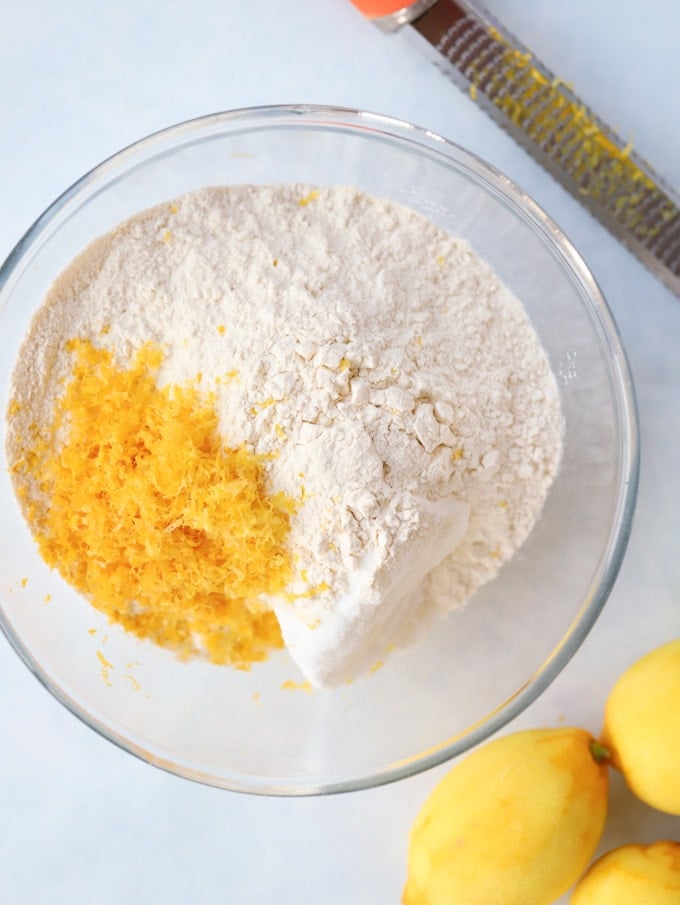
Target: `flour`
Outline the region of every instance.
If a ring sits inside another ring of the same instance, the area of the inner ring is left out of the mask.
[[[165,354],[158,383],[196,382],[215,395],[222,436],[228,445],[246,444],[266,456],[270,483],[301,502],[289,536],[295,560],[294,600],[272,600],[291,653],[312,683],[332,685],[365,670],[438,612],[461,606],[522,545],[539,514],[560,461],[563,425],[557,388],[544,353],[523,308],[465,242],[453,238],[412,211],[345,187],[237,186],[203,189],[142,213],[91,245],[59,278],[33,322],[15,370],[13,393],[23,407],[9,425],[9,463],[20,456],[20,438],[31,421],[47,422],[71,362],[63,341],[78,335],[110,349],[123,367],[146,341],[159,342]]]

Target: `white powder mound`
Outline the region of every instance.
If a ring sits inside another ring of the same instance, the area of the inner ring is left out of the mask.
[[[14,374],[14,395],[23,407],[12,420],[8,444],[9,462],[18,452],[17,438],[31,421],[46,423],[72,363],[63,341],[83,336],[112,350],[119,365],[126,367],[143,343],[158,342],[166,353],[158,383],[196,381],[215,393],[224,442],[274,456],[266,464],[272,487],[302,501],[289,534],[296,576],[289,590],[298,598],[272,600],[290,653],[312,685],[333,686],[368,670],[392,648],[407,641],[438,613],[459,607],[514,554],[536,521],[560,461],[563,424],[557,387],[545,355],[522,306],[470,248],[410,210],[350,188],[290,185],[213,187],[197,191],[134,217],[91,245],[58,279],[31,327]]]

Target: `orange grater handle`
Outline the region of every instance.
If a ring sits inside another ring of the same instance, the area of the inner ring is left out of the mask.
[[[390,15],[411,5],[415,0],[410,3],[405,0],[350,0],[359,10],[362,13],[369,18],[378,18]]]

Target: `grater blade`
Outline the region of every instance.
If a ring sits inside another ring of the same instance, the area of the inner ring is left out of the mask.
[[[470,96],[657,276],[676,296],[680,297],[680,201],[646,162],[575,95],[484,9],[466,0],[431,0],[414,4],[375,21],[388,31],[410,23],[406,31],[428,54]]]

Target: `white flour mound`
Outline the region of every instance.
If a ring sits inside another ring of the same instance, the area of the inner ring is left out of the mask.
[[[158,383],[196,381],[215,394],[224,442],[276,455],[266,464],[272,488],[303,500],[289,534],[296,576],[288,591],[309,596],[271,600],[291,655],[311,684],[330,687],[368,670],[394,646],[405,643],[437,613],[459,607],[515,553],[537,519],[560,461],[563,425],[557,387],[541,345],[521,305],[471,249],[410,210],[347,187],[281,186],[208,187],[140,214],[93,243],[58,279],[32,324],[15,369],[13,391],[22,408],[12,420],[8,444],[9,463],[18,455],[18,438],[30,422],[47,423],[72,361],[63,342],[76,336],[111,349],[119,366],[128,366],[138,348],[152,340],[166,353]]]

